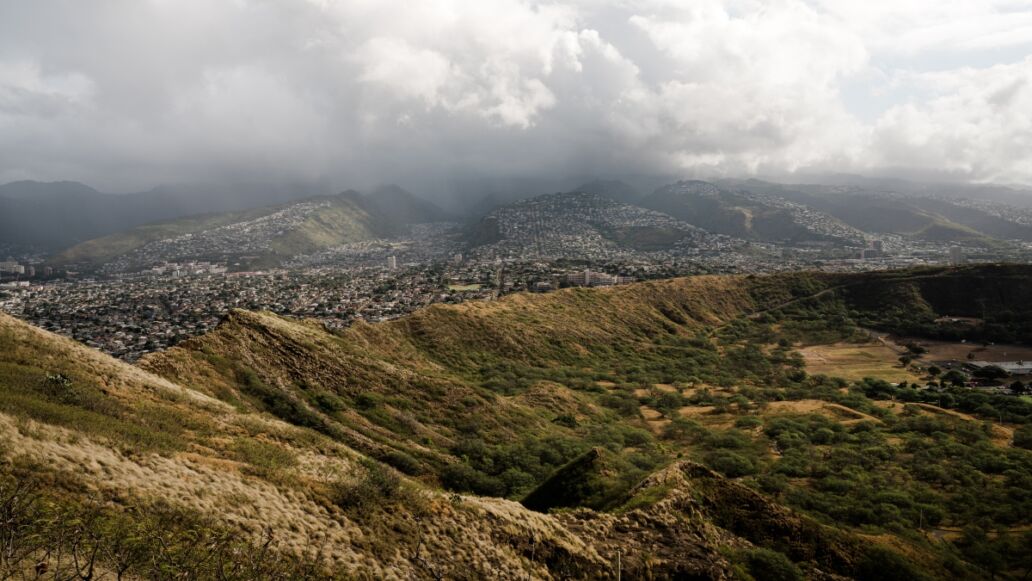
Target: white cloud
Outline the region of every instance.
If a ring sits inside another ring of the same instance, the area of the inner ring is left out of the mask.
[[[1019,63],[995,66],[984,69],[968,69],[915,75],[910,81],[932,89],[935,95],[924,102],[899,105],[888,110],[876,124],[872,143],[868,149],[871,166],[898,166],[903,159],[908,169],[950,173],[990,181],[1032,183],[1032,56]]]
[[[164,181],[246,174],[332,178],[342,185],[417,176],[610,172],[739,173],[822,169],[852,171],[897,169],[947,173],[961,179],[1029,182],[1031,89],[1021,81],[1032,76],[1026,55],[1032,51],[1032,2],[1021,0],[873,0],[862,2],[831,0],[601,0],[501,0],[404,2],[400,0],[196,0],[129,2],[122,0],[11,0],[0,4],[0,178],[83,179],[104,187],[136,187]]]

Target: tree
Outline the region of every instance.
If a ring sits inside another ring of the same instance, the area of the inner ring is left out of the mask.
[[[973,372],[973,376],[983,379],[992,381],[1005,378],[1009,376],[1009,373],[999,366],[991,365],[987,365],[977,369]]]
[[[932,377],[936,377],[941,374],[942,370],[938,366],[932,365],[927,368],[928,374]]]
[[[968,380],[967,376],[963,373],[954,369],[946,372],[942,377],[943,382],[952,384],[956,386],[963,386]]]
[[[1013,442],[1014,446],[1017,447],[1032,450],[1032,424],[1026,424],[1021,426],[1014,431]]]

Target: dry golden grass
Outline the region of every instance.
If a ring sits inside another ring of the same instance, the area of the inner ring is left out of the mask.
[[[855,381],[868,377],[885,380],[894,383],[904,380],[908,382],[919,381],[923,378],[910,369],[904,369],[898,361],[899,352],[882,343],[866,343],[862,344],[844,343],[837,343],[829,345],[818,345],[806,347],[799,350],[806,364],[806,371],[812,375],[821,374],[838,377],[848,380]]]
[[[841,405],[820,400],[807,399],[794,401],[780,401],[770,402],[760,413],[764,415],[793,414],[819,414],[844,424],[848,424],[863,421],[882,422],[878,418]]]
[[[14,461],[34,467],[58,481],[71,478],[117,503],[161,501],[219,519],[225,525],[256,535],[271,527],[278,550],[302,556],[311,548],[319,548],[328,567],[348,577],[386,579],[469,576],[498,579],[548,579],[554,577],[546,562],[557,555],[594,577],[610,567],[594,550],[591,539],[580,536],[552,516],[531,512],[517,503],[499,499],[454,496],[406,483],[414,492],[404,503],[385,507],[370,514],[352,515],[330,503],[323,490],[330,484],[353,476],[363,455],[324,436],[266,415],[237,409],[206,394],[116,360],[72,342],[0,315],[0,329],[16,348],[0,354],[0,362],[16,358],[56,371],[74,367],[82,378],[92,378],[104,386],[105,394],[134,407],[150,402],[169,413],[205,416],[205,434],[184,432],[181,451],[124,451],[119,441],[0,412],[0,464]],[[599,413],[573,392],[540,388],[527,397],[543,398],[542,407],[580,405],[584,414]],[[289,323],[275,317],[259,315],[267,325],[315,342],[336,340],[314,328]],[[269,454],[279,458],[278,450],[289,459],[257,473],[251,464]],[[173,367],[189,361],[166,358],[159,363]],[[261,444],[255,449],[239,446],[248,440]]]

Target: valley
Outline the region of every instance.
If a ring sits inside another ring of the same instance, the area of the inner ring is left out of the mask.
[[[509,295],[498,301],[432,306],[391,321],[330,330],[318,323],[235,309],[211,331],[129,365],[7,317],[0,319],[0,412],[7,428],[4,495],[27,477],[39,483],[41,510],[87,511],[100,498],[104,526],[157,527],[134,516],[136,507],[202,528],[218,558],[274,548],[256,563],[268,579],[287,569],[297,576],[614,578],[617,552],[624,577],[692,575],[720,579],[771,566],[809,577],[840,575],[859,579],[1020,576],[1032,470],[1032,403],[1015,394],[980,388],[930,371],[939,346],[906,364],[907,383],[833,374],[836,363],[850,376],[867,368],[851,361],[867,358],[891,372],[892,362],[865,328],[895,333],[921,328],[936,346],[960,329],[934,327],[940,318],[981,316],[980,340],[1026,340],[1025,331],[999,317],[1025,317],[1030,269],[1015,265],[861,274],[795,273],[764,276],[698,276],[597,289]],[[171,526],[165,547],[138,547],[151,558],[190,559],[181,529]],[[972,305],[952,289],[968,289],[992,300]],[[96,542],[109,543],[104,529],[90,530]],[[183,488],[171,493],[155,484],[170,481]],[[61,539],[49,528],[32,538]],[[811,352],[822,348],[828,369]]]
[[[128,1],[7,0],[0,2],[0,581],[1032,581],[1032,82],[1032,0],[987,2],[435,0],[262,0]]]

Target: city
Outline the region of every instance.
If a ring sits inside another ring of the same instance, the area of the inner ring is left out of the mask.
[[[56,269],[37,253],[0,263],[0,310],[130,361],[212,330],[231,309],[265,310],[297,318],[313,318],[336,330],[358,320],[374,322],[392,319],[432,304],[495,299],[513,292],[545,292],[569,286],[597,286],[704,273],[753,274],[807,270],[857,272],[946,264],[1029,261],[1032,244],[1017,241],[989,249],[914,240],[903,235],[883,234],[867,243],[856,242],[855,231],[819,213],[791,204],[794,216],[813,230],[827,230],[829,221],[851,235],[846,244],[821,242],[787,245],[711,234],[666,215],[586,194],[555,194],[520,202],[490,214],[473,227],[475,238],[488,229],[492,237],[477,246],[465,240],[471,227],[453,223],[411,224],[401,236],[363,240],[292,256],[277,267],[249,270],[236,257],[257,253],[268,246],[268,236],[287,231],[320,205],[304,202],[244,224],[219,226],[211,232],[154,241],[87,272]],[[649,242],[624,244],[612,232],[636,233]],[[168,258],[215,257],[210,260],[175,262]]]

